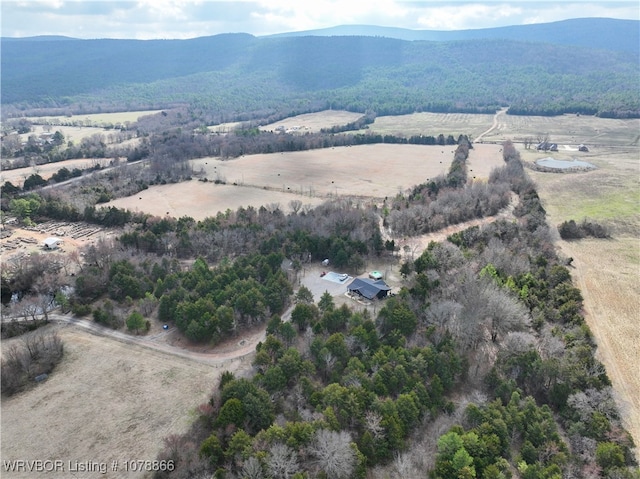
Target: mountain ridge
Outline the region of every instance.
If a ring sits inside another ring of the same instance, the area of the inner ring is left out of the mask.
[[[597,18],[581,18],[564,20],[553,22],[475,29],[449,30],[419,30],[361,24],[362,25],[340,25],[326,28],[296,32],[288,32],[263,36],[266,37],[327,36],[379,36],[410,41],[447,41],[494,38],[524,41],[533,41],[624,51],[632,53],[640,51],[640,21],[599,17]]]
[[[257,37],[243,32],[182,40],[52,39],[47,38],[2,40],[2,105],[14,104],[24,108],[58,108],[73,104],[92,104],[93,110],[107,106],[142,104],[162,109],[177,104],[211,104],[234,115],[286,103],[288,108],[305,109],[299,105],[328,103],[355,111],[371,110],[383,114],[434,111],[488,112],[509,105],[522,112],[545,112],[551,114],[570,112],[636,115],[640,108],[637,89],[640,66],[636,57],[628,52],[550,43],[550,37],[541,42],[491,38],[442,41],[410,41],[379,36],[295,36]],[[635,34],[619,30],[618,40],[632,41]],[[599,32],[600,39],[611,37],[612,31]]]

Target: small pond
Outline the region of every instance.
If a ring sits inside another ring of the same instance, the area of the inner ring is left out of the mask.
[[[588,162],[572,159],[574,160],[559,160],[549,157],[537,160],[536,165],[548,168],[561,169],[577,168],[586,169],[595,169],[596,166]]]

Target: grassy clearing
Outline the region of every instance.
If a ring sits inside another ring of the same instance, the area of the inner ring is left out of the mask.
[[[573,276],[584,297],[585,318],[598,344],[598,357],[605,366],[614,388],[625,426],[632,436],[636,444],[640,444],[640,377],[637,373],[637,363],[640,356],[640,331],[637,326],[640,315],[640,240],[640,166],[638,162],[640,150],[636,147],[595,147],[584,157],[574,152],[538,153],[530,150],[523,152],[523,158],[530,162],[543,155],[558,158],[575,155],[596,165],[598,169],[582,173],[556,173],[530,172],[548,215],[549,224],[556,225],[568,219],[580,220],[587,218],[601,222],[609,227],[613,235],[611,240],[584,239],[577,241],[558,241],[558,245],[564,255],[573,258]],[[626,129],[627,123],[613,120],[611,124],[624,126],[621,132],[609,134],[623,144],[625,132],[627,142],[634,142],[634,135]]]
[[[428,135],[436,136],[440,134],[448,135],[452,134],[456,139],[459,134],[469,135],[472,139],[491,127],[494,115],[453,113],[416,113],[408,115],[392,116],[383,116],[377,117],[374,123],[366,130],[361,130],[360,132],[369,131],[373,133],[399,135],[399,136]]]
[[[623,152],[609,149],[594,153],[586,160],[596,165],[599,169],[580,173],[553,173],[529,172],[538,185],[538,189],[553,225],[569,219],[580,220],[587,218],[605,223],[617,233],[625,235],[636,234],[640,231],[640,183],[639,166],[637,161],[638,150]],[[524,156],[530,158],[538,153],[527,152]]]
[[[640,330],[637,322],[640,317],[640,282],[638,281],[640,269],[640,244],[636,236],[606,240],[586,239],[578,241],[560,241],[559,245],[566,256],[574,258],[572,274],[584,297],[585,318],[598,344],[597,357],[605,366],[613,384],[624,425],[634,439],[636,445],[640,444],[640,377],[637,373],[637,364],[640,357]]]
[[[90,125],[111,124],[131,122],[137,121],[141,116],[152,115],[160,112],[162,110],[150,110],[148,111],[142,111],[120,112],[92,114],[71,116],[48,116],[29,118],[33,122],[59,125],[70,124],[74,122],[84,122]]]
[[[482,138],[486,141],[502,141],[509,139],[516,141],[528,137],[535,138],[546,135],[553,143],[574,145],[585,144],[590,147],[613,146],[638,146],[638,141],[640,137],[640,119],[619,120],[615,119],[606,119],[590,116],[566,115],[555,117],[529,116],[501,115],[498,128]]]
[[[339,110],[327,110],[321,112],[299,115],[281,120],[261,127],[262,130],[268,131],[272,131],[281,126],[286,130],[296,128],[301,131],[312,132],[317,132],[324,128],[328,128],[339,125],[345,125],[358,119],[364,115],[357,113]]]
[[[65,354],[62,361],[46,381],[28,391],[2,401],[1,429],[2,433],[1,453],[3,460],[42,460],[85,461],[108,462],[130,460],[155,460],[166,436],[176,433],[183,433],[194,419],[196,407],[207,400],[217,382],[219,376],[224,369],[236,370],[244,363],[239,360],[230,361],[227,366],[205,364],[167,355],[138,346],[105,339],[76,329],[58,326],[59,335],[64,343]],[[87,473],[77,477],[138,478],[151,476],[142,472],[115,472],[110,469],[104,476],[99,473]],[[24,478],[34,477],[33,473],[26,471],[9,475],[4,471],[1,477]],[[47,477],[66,478],[75,476],[68,471],[46,475]]]

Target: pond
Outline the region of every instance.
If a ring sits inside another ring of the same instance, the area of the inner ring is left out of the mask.
[[[583,161],[574,159],[572,160],[558,160],[551,157],[546,158],[537,160],[536,165],[548,168],[561,169],[577,168],[586,169],[595,169],[596,166],[588,162]]]

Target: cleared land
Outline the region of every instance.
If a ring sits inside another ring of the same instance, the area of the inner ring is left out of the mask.
[[[105,125],[130,122],[135,122],[141,117],[156,114],[162,110],[151,110],[149,111],[138,111],[124,112],[104,113],[83,115],[71,116],[49,116],[30,118],[32,122],[42,123],[56,125],[72,125],[78,123],[82,123],[93,126]]]
[[[75,144],[79,144],[83,139],[91,137],[97,134],[103,135],[105,140],[108,142],[109,136],[117,133],[113,130],[108,130],[101,127],[87,126],[52,126],[34,125],[31,132],[19,135],[22,141],[27,141],[30,136],[35,136],[37,137],[48,132],[54,133],[59,130],[64,136],[65,142],[71,141]]]
[[[447,172],[453,156],[453,147],[379,144],[275,154],[252,155],[225,161],[212,157],[192,161],[194,170],[210,181],[205,182],[197,181],[151,187],[132,197],[120,198],[105,204],[161,216],[168,215],[176,217],[187,215],[197,219],[202,219],[230,209],[235,210],[239,207],[279,204],[281,209],[288,212],[290,200],[300,200],[304,204],[316,205],[331,197],[342,196],[377,199],[394,196],[416,184]],[[491,169],[503,163],[498,145],[479,145],[470,155],[470,174],[478,178],[487,178]],[[225,181],[226,185],[212,183],[217,180]]]
[[[446,137],[450,134],[457,138],[461,134],[469,136],[472,140],[492,126],[494,115],[486,114],[438,113],[414,113],[409,115],[391,116],[383,116],[377,117],[367,130],[361,130],[360,133],[370,132],[384,134],[389,134],[408,137],[416,135],[426,135],[437,136],[442,133]]]
[[[214,216],[219,212],[224,212],[228,209],[234,211],[241,207],[247,207],[251,206],[257,209],[262,205],[267,206],[277,204],[282,211],[286,212],[290,211],[289,203],[293,200],[300,200],[303,205],[309,204],[315,206],[321,203],[324,199],[279,191],[273,191],[257,188],[216,184],[209,182],[191,181],[175,184],[155,186],[140,192],[135,196],[117,199],[103,205],[107,207],[113,206],[126,209],[135,212],[143,212],[158,216],[168,215],[174,217],[190,216],[196,220],[200,220]]]
[[[538,137],[548,137],[549,141],[561,145],[574,145],[585,144],[589,147],[637,146],[640,139],[640,119],[606,119],[581,115],[564,115],[556,117],[528,116],[505,115],[500,115],[497,128],[482,138],[484,142],[502,142],[508,139],[514,141],[521,141],[526,137],[531,137],[535,142]]]
[[[33,174],[37,174],[47,181],[51,176],[64,167],[70,170],[77,168],[81,170],[91,168],[97,165],[103,167],[107,166],[112,159],[101,158],[95,159],[78,159],[68,160],[23,168],[4,170],[0,173],[0,184],[4,184],[5,181],[9,181],[15,186],[22,187],[26,178]]]
[[[3,399],[1,423],[2,439],[1,453],[4,461],[17,459],[32,460],[63,460],[66,468],[67,461],[88,461],[107,462],[109,469],[106,475],[98,473],[82,473],[76,476],[69,472],[45,475],[54,478],[84,477],[139,478],[145,474],[123,472],[123,460],[155,460],[166,436],[184,432],[193,420],[195,408],[202,403],[206,402],[222,371],[246,367],[242,360],[231,361],[226,365],[208,365],[164,354],[134,345],[110,340],[69,327],[57,327],[65,348],[65,357],[48,380],[31,390],[10,399]],[[3,470],[2,477],[23,478],[35,477],[33,473],[8,473]],[[112,460],[119,460],[121,466],[117,472],[111,470]]]
[[[585,144],[589,146],[638,146],[640,139],[640,119],[604,119],[591,116],[565,115],[554,117],[532,116],[518,116],[502,114],[498,116],[496,128],[482,136],[482,142],[500,143],[509,140],[520,143],[525,137],[538,138],[547,136],[551,142],[564,145],[574,145]],[[368,129],[360,132],[370,131],[376,133],[408,136],[421,134],[436,136],[440,134],[449,135],[467,134],[473,140],[492,126],[494,115],[453,113],[416,113],[408,115],[378,117]]]
[[[640,377],[637,372],[637,365],[640,358],[640,330],[638,320],[640,316],[640,167],[638,161],[640,151],[637,147],[596,147],[586,154],[562,151],[553,154],[553,158],[579,157],[596,165],[599,169],[578,173],[558,173],[528,172],[538,185],[538,191],[547,212],[550,224],[555,225],[570,219],[580,221],[585,218],[605,224],[612,232],[613,240],[584,239],[577,241],[558,241],[558,245],[565,256],[574,258],[572,274],[584,297],[585,317],[598,345],[598,358],[602,361],[613,384],[625,424],[636,444],[640,446]],[[529,162],[548,154],[531,151],[523,151],[523,158]],[[616,124],[621,124],[616,120],[610,120]]]
[[[344,125],[354,121],[363,116],[362,114],[339,110],[329,110],[321,112],[299,115],[281,120],[261,127],[262,130],[269,131],[275,131],[277,127],[281,127],[288,131],[317,132],[324,128],[328,128],[337,125]]]

